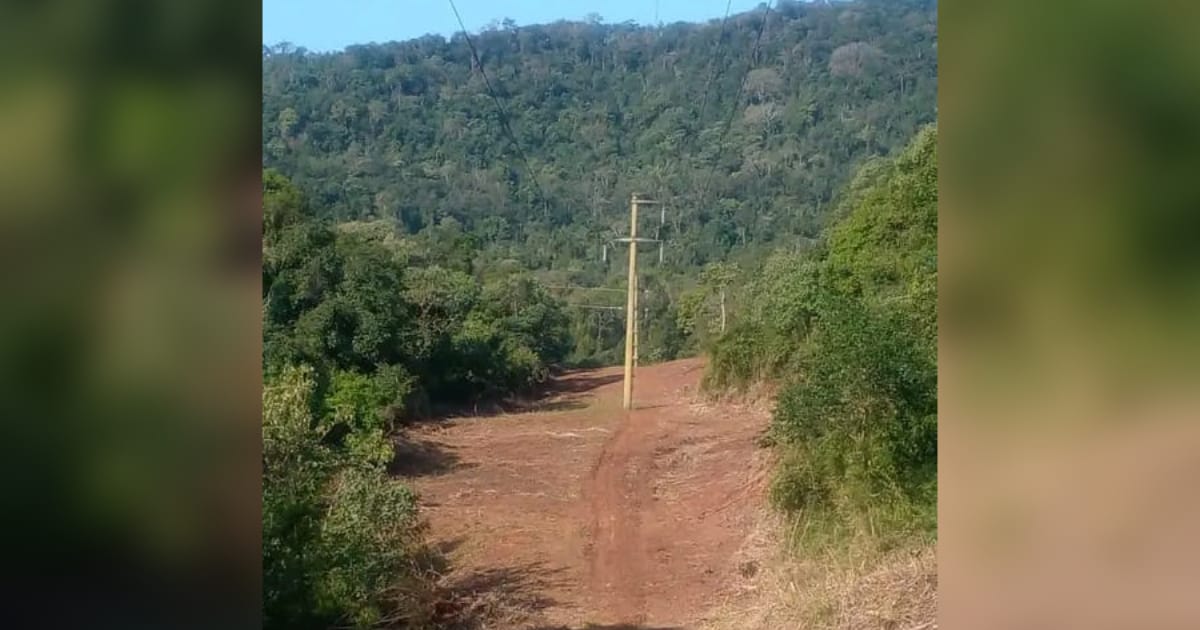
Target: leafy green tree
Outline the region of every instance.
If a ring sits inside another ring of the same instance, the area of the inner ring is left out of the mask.
[[[264,356],[267,374],[276,374],[292,364],[314,365],[327,412],[349,425],[381,417],[390,427],[405,415],[424,413],[430,404],[462,404],[485,397],[501,397],[529,388],[545,378],[551,365],[564,361],[574,346],[563,305],[529,275],[502,275],[484,285],[467,271],[442,266],[445,257],[463,262],[460,251],[423,248],[419,240],[398,235],[391,224],[377,221],[346,223],[334,228],[307,214],[304,199],[278,174],[269,174],[264,209],[286,219],[272,229],[264,271]],[[457,238],[463,234],[450,219],[437,227]]]
[[[707,343],[714,338],[724,334],[728,324],[728,310],[727,299],[730,288],[738,276],[740,269],[737,263],[714,262],[704,266],[700,272],[698,286],[686,292],[681,296],[676,318],[677,324],[685,334],[693,335],[703,343]]]
[[[429,267],[409,269],[402,297],[412,305],[416,329],[417,343],[413,352],[413,358],[421,360],[430,358],[442,348],[438,347],[459,329],[479,300],[480,288],[473,278],[464,273],[434,265]]]
[[[739,269],[736,263],[710,263],[701,271],[700,282],[709,292],[717,296],[720,317],[719,322],[719,332],[724,333],[727,326],[727,308],[726,301],[728,288],[738,275]]]

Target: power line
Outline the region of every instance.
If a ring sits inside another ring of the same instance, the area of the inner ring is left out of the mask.
[[[727,24],[731,9],[732,4],[732,0],[728,0],[724,16],[722,20],[716,48],[710,62],[708,75],[702,91],[702,96],[701,105],[697,119],[698,123],[702,125],[707,107],[710,88],[718,71],[717,59],[719,56],[725,37],[727,30]]]
[[[772,1],[768,0],[745,71],[744,71],[728,117],[717,142],[717,153],[713,165],[704,181],[704,186],[700,198],[701,204],[705,200],[719,161],[725,138],[731,127],[742,96],[744,92],[749,73],[753,69],[771,9]]]
[[[486,88],[498,111],[502,128],[508,137],[523,164],[533,183],[538,195],[542,202],[544,209],[548,207],[548,203],[536,175],[509,124],[507,112],[497,96],[493,88],[480,59],[473,41],[466,28],[463,20],[453,0],[448,0],[450,5],[468,45],[472,58],[484,81]]]
[[[727,0],[726,8],[721,22],[715,49],[709,63],[708,72],[701,91],[701,101],[699,109],[694,118],[699,126],[695,133],[688,136],[684,150],[685,154],[691,154],[695,149],[702,131],[713,85],[715,80],[720,74],[721,65],[719,61],[720,55],[725,42],[728,30],[728,24],[732,6],[732,0]],[[665,222],[665,215],[656,231],[656,238],[661,237],[661,230]],[[662,263],[664,258],[664,247],[660,241],[659,262]]]

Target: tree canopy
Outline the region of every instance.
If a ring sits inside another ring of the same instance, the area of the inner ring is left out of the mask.
[[[443,266],[457,270],[531,269],[551,284],[620,287],[623,273],[620,256],[601,257],[603,244],[626,233],[628,199],[634,191],[666,202],[662,212],[645,216],[639,232],[664,240],[663,264],[647,264],[643,287],[661,287],[664,312],[672,319],[682,292],[693,287],[699,270],[707,263],[761,257],[776,247],[816,237],[858,165],[897,150],[936,114],[936,3],[918,0],[860,0],[826,4],[786,1],[753,11],[702,24],[680,23],[657,27],[584,21],[525,26],[502,23],[473,35],[482,66],[476,66],[463,35],[356,46],[335,53],[315,54],[291,47],[267,47],[263,56],[264,164],[287,176],[312,203],[314,214],[339,222],[391,222],[435,248]],[[608,326],[602,312],[571,312],[572,326],[595,333],[576,359],[617,357],[621,326]],[[646,325],[645,351],[666,357],[679,345],[670,326]],[[486,74],[505,114],[490,97],[482,72]]]

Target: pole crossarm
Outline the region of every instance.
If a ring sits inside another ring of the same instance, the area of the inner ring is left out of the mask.
[[[585,290],[600,291],[620,293],[625,294],[627,289],[618,289],[603,287],[591,287],[575,285],[543,285],[545,288],[555,290]]]

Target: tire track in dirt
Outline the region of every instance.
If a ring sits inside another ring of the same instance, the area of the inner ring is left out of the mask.
[[[645,599],[643,574],[646,552],[640,532],[642,507],[646,498],[644,489],[648,487],[642,478],[647,468],[645,458],[638,450],[638,415],[636,411],[626,413],[619,428],[605,446],[591,473],[586,494],[590,499],[590,513],[591,523],[588,554],[590,588],[597,593],[601,593],[614,623],[640,624],[644,622]]]

